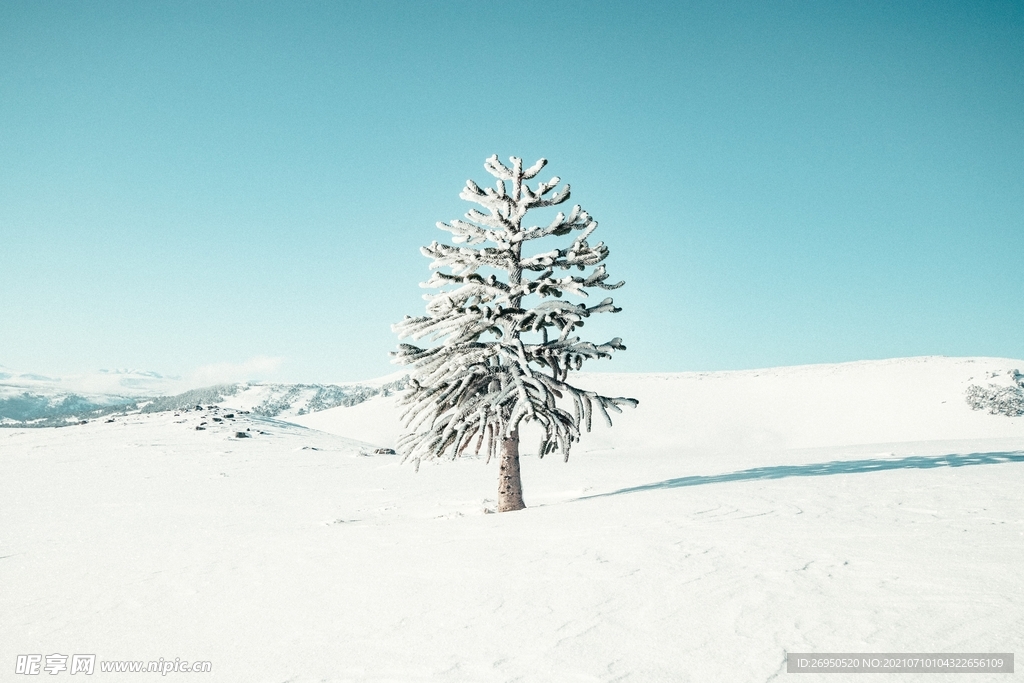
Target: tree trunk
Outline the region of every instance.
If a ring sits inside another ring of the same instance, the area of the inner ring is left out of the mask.
[[[522,510],[526,507],[523,501],[519,454],[519,438],[517,430],[508,439],[502,439],[497,512]]]

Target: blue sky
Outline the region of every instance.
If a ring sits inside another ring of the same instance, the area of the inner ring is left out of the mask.
[[[424,310],[418,283],[430,275],[418,246],[446,236],[432,226],[471,208],[457,196],[466,178],[488,181],[482,162],[491,154],[550,159],[549,171],[572,183],[573,197],[601,223],[596,236],[612,247],[607,269],[628,284],[614,295],[623,312],[583,328],[596,342],[621,335],[630,350],[589,369],[615,371],[719,370],[931,354],[1024,357],[1021,317],[1024,291],[1024,2],[705,3],[519,2],[56,3],[0,2],[0,366],[57,374],[127,366],[186,376],[203,367],[237,367],[239,373],[297,381],[345,381],[391,373],[392,322]]]

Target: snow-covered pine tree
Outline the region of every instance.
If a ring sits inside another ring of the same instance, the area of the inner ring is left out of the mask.
[[[571,197],[569,184],[557,191],[558,176],[531,189],[526,181],[535,177],[547,163],[543,158],[526,170],[520,158],[512,157],[508,168],[495,155],[486,160],[485,169],[498,180],[494,187],[482,188],[469,179],[459,197],[482,206],[488,213],[473,208],[464,219],[436,225],[453,234],[453,243],[484,246],[453,246],[436,242],[421,249],[435,271],[423,287],[443,290],[427,296],[427,316],[407,317],[392,327],[400,338],[443,340],[442,344],[427,348],[401,343],[393,362],[414,366],[408,393],[404,396],[406,432],[397,444],[405,459],[420,463],[424,458],[458,457],[471,447],[476,454],[484,446],[488,459],[500,455],[498,512],[524,508],[519,463],[520,426],[527,422],[538,423],[542,430],[538,456],[558,451],[567,459],[573,442],[579,440],[581,424],[589,431],[595,410],[611,425],[609,411],[637,405],[636,399],[604,396],[569,384],[566,377],[587,359],[610,358],[613,351],[625,349],[619,338],[597,345],[572,334],[592,314],[619,311],[610,297],[590,307],[560,299],[564,293],[586,297],[588,288],[616,289],[625,283],[608,284],[604,262],[610,252],[603,243],[588,243],[598,224],[577,204],[567,215],[559,212],[550,225],[523,227],[528,211],[561,204]],[[523,245],[535,239],[567,235],[579,232],[566,248],[525,255]],[[557,273],[593,269],[579,276]],[[558,404],[571,404],[571,413]]]

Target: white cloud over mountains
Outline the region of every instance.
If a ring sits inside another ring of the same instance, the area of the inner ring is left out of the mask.
[[[281,357],[255,356],[240,363],[221,362],[202,366],[189,375],[187,379],[189,386],[201,386],[228,383],[266,380],[272,378],[279,370],[285,359]]]

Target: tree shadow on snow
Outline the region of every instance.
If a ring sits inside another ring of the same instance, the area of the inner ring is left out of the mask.
[[[580,497],[580,500],[635,492],[677,488],[735,481],[780,479],[790,477],[802,477],[873,472],[900,469],[925,469],[1020,462],[1024,462],[1024,452],[993,452],[989,453],[955,454],[932,456],[910,456],[902,458],[852,460],[802,465],[786,465],[756,468],[716,475],[692,476],[670,479],[650,484],[626,488],[606,493]]]

